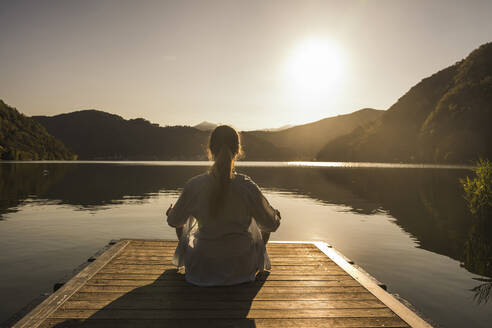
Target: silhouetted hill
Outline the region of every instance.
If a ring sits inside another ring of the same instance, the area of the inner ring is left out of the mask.
[[[31,118],[27,117],[0,100],[0,159],[7,160],[52,160],[75,159],[74,154],[69,151],[62,142],[56,139],[47,132],[44,127]]]
[[[138,119],[126,120],[117,115],[95,110],[83,110],[51,117],[43,116],[36,116],[32,118],[45,126],[47,130],[66,144],[78,154],[80,159],[121,159],[160,160],[205,159],[205,148],[206,133],[190,127],[177,126],[171,127],[160,127],[144,119]]]
[[[492,158],[492,130],[489,125],[492,120],[492,43],[488,43],[475,50],[465,59],[426,78],[413,87],[376,121],[328,143],[318,154],[317,159],[324,161],[370,161],[393,162],[468,162],[480,156]]]
[[[278,147],[291,149],[292,155],[292,160],[312,160],[324,145],[338,137],[349,133],[358,127],[373,121],[380,117],[384,111],[369,108],[365,108],[349,114],[326,118],[318,121],[302,125],[295,126],[284,130],[271,132],[269,131],[253,131],[248,133],[263,138]]]
[[[294,127],[294,125],[288,124],[289,125],[284,125],[280,127],[276,128],[266,128],[258,130],[254,130],[255,132],[258,131],[271,132],[275,132],[285,130]]]
[[[194,126],[193,127],[199,130],[204,131],[212,131],[215,127],[219,126],[217,124],[205,121],[202,122]]]
[[[42,116],[32,117],[44,126],[52,134],[61,140],[78,154],[80,159],[148,160],[206,160],[206,148],[210,131],[202,131],[194,127],[176,126],[160,127],[142,118],[126,120],[117,115],[95,110],[84,110],[58,115],[52,117]],[[348,133],[355,127],[374,119],[379,116],[381,111],[369,109],[364,109],[351,114],[338,116],[276,132],[255,131],[249,132],[242,132],[242,140],[245,160],[308,160],[329,140],[341,134]]]
[[[147,160],[207,160],[206,148],[210,131],[201,131],[193,127],[181,126],[175,126],[161,127],[142,118],[127,120],[117,115],[95,110],[83,110],[49,117],[45,116],[33,116],[35,120],[45,126],[48,131],[61,140],[78,154],[80,159]],[[246,160],[284,160],[288,158],[289,153],[269,143],[252,136],[245,134],[243,137]]]

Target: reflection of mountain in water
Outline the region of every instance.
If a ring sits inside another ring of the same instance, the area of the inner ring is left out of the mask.
[[[470,238],[473,222],[466,206],[458,179],[468,174],[468,171],[439,169],[338,168],[260,167],[239,167],[238,171],[248,174],[262,187],[304,195],[327,203],[346,206],[353,212],[368,215],[382,211],[386,212],[396,219],[396,223],[417,239],[422,248],[459,260],[463,259],[464,246]],[[12,210],[30,195],[34,195],[39,199],[53,200],[82,208],[98,209],[101,205],[125,202],[128,197],[135,199],[145,199],[160,191],[175,191],[182,187],[189,177],[205,172],[206,167],[190,166],[147,166],[96,164],[32,164],[11,164],[3,163],[0,173],[0,188],[2,201],[0,205],[0,216],[7,211]],[[476,234],[480,234],[482,230],[475,228],[472,240],[478,240]],[[479,273],[473,265],[467,265],[468,270]],[[43,176],[43,170],[47,170],[48,174]]]
[[[467,173],[466,171],[437,169],[426,169],[336,168],[305,169],[281,168],[269,173],[260,168],[253,168],[251,173],[259,184],[266,187],[282,186],[282,188],[290,190],[295,189],[299,192],[328,203],[348,206],[353,211],[363,214],[370,214],[379,211],[385,211],[396,219],[396,223],[406,231],[415,236],[422,248],[460,260],[464,243],[467,237],[467,233],[471,226],[470,216],[463,198],[458,179]]]
[[[468,234],[468,238],[465,244],[464,250],[463,263],[464,267],[469,271],[483,276],[492,277],[492,222],[490,222],[490,210],[484,217],[478,216],[474,218],[474,223]],[[492,279],[474,278],[480,283],[471,290],[474,292],[474,298],[477,303],[486,303],[492,298]]]
[[[66,174],[67,166],[47,164],[34,164],[30,163],[22,164],[0,163],[0,221],[2,218],[2,214],[15,211],[18,206],[27,198],[43,194],[49,190],[55,182],[59,180]]]
[[[103,165],[92,165],[76,165],[64,178],[43,194],[43,198],[58,199],[67,204],[90,208],[107,204],[122,203],[126,198],[137,199],[145,199],[162,190],[167,191],[173,191],[182,188],[188,177],[203,172],[204,168],[176,166],[170,167],[148,166]]]
[[[82,208],[96,209],[101,205],[120,203],[126,198],[139,199],[144,199],[161,190],[175,190],[180,189],[189,177],[204,171],[204,167],[194,167],[172,166],[174,167],[87,164],[67,164],[45,163],[41,164],[27,163],[3,163],[0,172],[0,188],[2,201],[0,205],[0,214],[13,210],[25,199],[33,196],[41,200],[56,201],[62,204],[73,205]]]

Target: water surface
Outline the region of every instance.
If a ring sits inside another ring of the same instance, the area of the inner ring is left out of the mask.
[[[488,327],[492,318],[492,302],[488,302],[486,290],[491,283],[483,255],[491,248],[489,231],[470,215],[465,203],[459,179],[472,174],[468,167],[350,163],[329,163],[312,165],[308,163],[242,163],[238,171],[249,175],[261,186],[271,203],[282,212],[282,224],[271,240],[300,240],[327,241],[378,279],[388,285],[388,290],[405,298],[426,316],[445,327]],[[43,162],[13,163],[1,162],[0,171],[0,323],[40,294],[51,290],[54,283],[84,261],[111,239],[127,238],[175,238],[174,232],[165,223],[163,213],[170,203],[175,202],[184,183],[191,177],[204,171],[209,162]]]

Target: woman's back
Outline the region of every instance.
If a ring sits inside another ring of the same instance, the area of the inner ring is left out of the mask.
[[[265,226],[263,230],[275,230],[278,222],[269,220],[269,217],[274,217],[275,211],[268,203],[264,203],[264,198],[258,186],[248,177],[242,174],[235,174],[231,180],[229,185],[224,195],[220,210],[215,215],[211,215],[210,206],[210,195],[215,183],[213,177],[208,173],[204,173],[189,180],[184,189],[182,196],[174,208],[172,215],[168,217],[168,223],[173,226],[183,223],[188,216],[192,216],[198,221],[199,231],[203,238],[216,238],[225,234],[238,233],[246,233],[250,225],[253,215],[260,225]]]
[[[269,269],[269,262],[261,236],[260,231],[269,232],[276,230],[280,222],[275,210],[271,207],[256,184],[247,176],[240,174],[235,174],[231,179],[223,196],[220,210],[213,216],[210,210],[210,195],[214,187],[214,178],[208,173],[204,173],[189,180],[173,210],[168,217],[168,223],[172,226],[186,226],[180,241],[175,259],[177,264],[185,265],[187,271],[186,278],[189,282],[199,285],[229,285],[254,280],[257,271]]]

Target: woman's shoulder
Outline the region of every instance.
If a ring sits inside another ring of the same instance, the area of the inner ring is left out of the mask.
[[[210,178],[210,175],[206,172],[201,174],[200,174],[193,177],[188,180],[185,185],[185,188],[194,188],[202,185],[207,182]]]
[[[238,173],[236,173],[235,176],[235,182],[248,189],[259,189],[258,185],[252,180],[252,178],[244,174]]]
[[[234,180],[238,182],[252,182],[252,179],[248,176],[244,174],[240,173],[235,173],[234,176]]]

